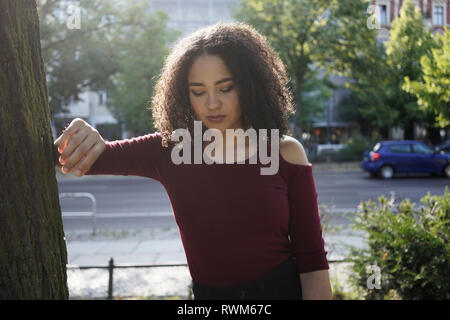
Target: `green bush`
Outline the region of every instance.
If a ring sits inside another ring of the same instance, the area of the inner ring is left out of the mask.
[[[361,136],[362,137],[351,138],[346,141],[343,147],[339,151],[333,152],[322,152],[321,154],[312,156],[310,157],[310,161],[319,162],[324,162],[329,161],[333,162],[356,161],[362,161],[364,151],[371,150],[376,141],[371,140],[367,137]]]
[[[450,197],[447,186],[442,196],[430,195],[429,191],[426,196],[421,199],[423,206],[420,210],[415,209],[415,204],[406,199],[396,205],[392,197],[389,201],[385,196],[378,197],[378,206],[371,200],[361,203],[361,208],[355,215],[354,220],[356,229],[361,230],[367,235],[367,249],[352,248],[350,258],[353,262],[353,272],[350,276],[350,281],[363,292],[366,299],[450,299],[449,229]],[[367,266],[376,264],[380,268],[381,280],[381,288],[368,289],[368,278],[373,274],[367,271]]]
[[[346,289],[348,290],[345,289],[343,284],[339,276],[330,276],[330,282],[332,289],[332,300],[359,300],[357,293],[352,290]]]
[[[363,157],[364,151],[371,149],[375,143],[367,138],[361,137],[357,139],[350,139],[345,142],[345,146],[339,150],[338,155],[338,159],[341,159],[341,161],[360,161]]]
[[[364,151],[372,149],[375,142],[363,136],[358,138],[351,138],[346,141],[344,147],[338,151],[336,157],[337,161],[361,161],[363,157]]]

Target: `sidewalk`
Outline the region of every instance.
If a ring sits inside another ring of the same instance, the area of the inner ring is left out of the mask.
[[[92,236],[88,231],[81,233],[70,233],[66,235],[66,242],[68,257],[68,264],[76,266],[106,266],[112,256],[115,264],[138,264],[142,265],[161,264],[183,264],[187,263],[185,254],[177,228],[165,229],[156,229],[125,231],[109,231],[107,232],[100,230],[96,236]]]
[[[68,264],[75,266],[106,266],[112,256],[115,264],[187,264],[186,257],[179,233],[178,228],[170,228],[158,229],[154,229],[125,231],[99,231],[97,235],[93,236],[88,231],[84,232],[70,233],[66,233],[66,242],[68,257]],[[329,260],[341,260],[345,258],[348,252],[346,245],[350,245],[358,247],[363,247],[363,239],[359,236],[347,234],[351,230],[347,229],[335,234],[324,235],[324,238]]]
[[[82,266],[107,266],[110,258],[113,257],[115,265],[149,265],[172,264],[187,264],[186,258],[177,227],[160,229],[137,230],[131,231],[99,231],[95,237],[88,232],[66,233],[66,241],[69,267],[68,274],[69,293],[72,299],[83,298],[101,298],[106,296],[108,281],[108,272],[104,269],[93,269],[81,270],[76,268]],[[187,267],[159,267],[154,268],[130,268],[114,270],[114,296],[139,296],[143,297],[154,296],[177,296],[183,299],[187,299],[192,278]],[[340,234],[324,235],[328,261],[345,259],[348,251],[344,244],[363,247],[362,238],[344,234],[348,231],[343,230]],[[346,280],[350,272],[348,263],[330,263],[330,276],[339,278],[346,288]]]

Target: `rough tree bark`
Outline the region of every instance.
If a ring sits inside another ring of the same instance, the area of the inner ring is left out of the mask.
[[[55,164],[53,154],[53,138],[51,134],[50,117],[44,68],[41,53],[39,23],[35,0],[0,0],[0,7],[0,299],[68,299],[66,271],[67,255],[55,171]]]

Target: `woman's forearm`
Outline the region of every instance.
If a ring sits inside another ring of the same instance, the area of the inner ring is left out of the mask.
[[[304,300],[332,300],[332,292],[330,283],[328,270],[320,270],[316,271],[307,273],[301,273],[300,277],[302,289],[302,295]]]

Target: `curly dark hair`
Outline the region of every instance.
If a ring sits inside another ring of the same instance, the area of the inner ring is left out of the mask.
[[[279,56],[269,44],[266,38],[250,25],[240,22],[221,22],[202,28],[180,40],[173,47],[165,62],[155,87],[155,93],[148,106],[148,110],[152,112],[155,127],[161,132],[163,145],[167,147],[173,131],[179,128],[186,128],[193,138],[194,120],[198,120],[190,103],[188,83],[188,73],[195,59],[202,54],[217,55],[221,57],[233,76],[238,89],[244,129],[252,127],[259,133],[259,129],[278,129],[280,138],[286,134],[292,135],[288,120],[289,116],[295,113],[291,93],[288,86],[290,80],[285,67]],[[267,138],[270,142],[270,133]],[[206,130],[203,123],[202,128]]]

